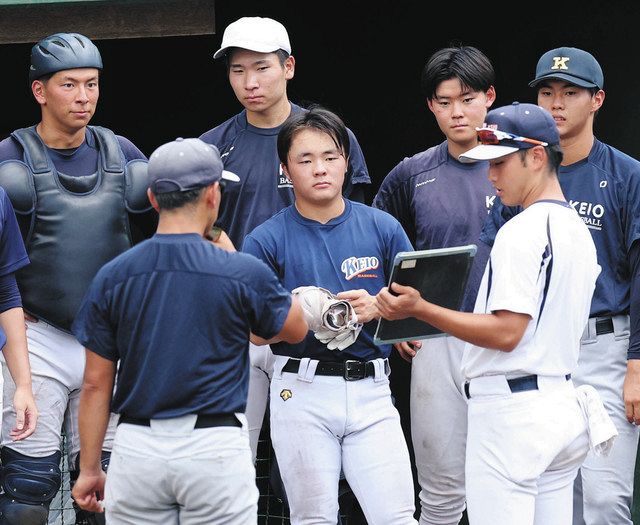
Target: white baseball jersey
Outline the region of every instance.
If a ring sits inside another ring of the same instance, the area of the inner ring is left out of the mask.
[[[595,246],[587,229],[575,210],[563,201],[537,201],[504,225],[499,231],[486,268],[476,301],[475,313],[486,313],[505,310],[531,315],[531,320],[520,343],[512,352],[503,352],[468,344],[465,349],[462,365],[463,375],[468,379],[486,375],[502,374],[514,377],[532,374],[554,376],[570,374],[576,368],[580,339],[589,316],[589,308],[595,284],[600,268],[597,262]],[[559,306],[561,311],[553,310]]]

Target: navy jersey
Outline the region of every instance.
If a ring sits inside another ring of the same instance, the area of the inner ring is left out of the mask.
[[[559,181],[565,197],[580,216],[589,229],[596,246],[598,262],[603,270],[597,280],[590,313],[590,317],[628,314],[630,309],[631,271],[628,255],[634,241],[640,238],[640,162],[614,148],[595,139],[593,146],[587,158],[568,166],[560,166],[558,173]],[[492,242],[497,230],[507,220],[520,210],[516,207],[506,207],[498,200],[492,214],[492,220],[488,222],[483,233],[488,242]]]
[[[282,126],[266,129],[253,126],[247,122],[246,109],[235,116],[200,136],[203,141],[216,146],[219,150],[226,169],[235,173],[240,177],[240,184],[227,185],[216,225],[224,229],[236,247],[240,247],[247,233],[282,209],[294,203],[294,195],[292,185],[283,172],[280,163],[277,152],[277,136]],[[348,197],[354,184],[370,184],[370,179],[363,154],[355,136],[349,129],[350,149],[349,165],[343,194]],[[291,104],[292,114],[304,110],[295,104]]]
[[[386,211],[398,219],[417,250],[435,249],[472,244],[479,246],[473,262],[461,308],[465,311],[473,311],[477,293],[488,257],[489,247],[479,242],[480,232],[495,198],[495,193],[488,179],[488,162],[464,164],[450,156],[446,142],[401,161],[384,179],[373,202],[373,206]]]
[[[99,155],[95,136],[88,131],[85,135],[85,141],[77,148],[66,150],[47,148],[49,156],[58,172],[71,176],[86,176],[96,172]],[[8,137],[0,142],[0,161],[13,160],[23,160],[23,150],[20,144],[12,137]],[[130,141],[124,137],[116,135],[126,162],[136,159],[146,159],[145,155]]]
[[[11,202],[3,188],[0,189],[0,277],[8,276],[12,274],[29,263],[29,261],[24,245]],[[9,304],[3,304],[0,311],[4,311],[10,308],[21,306],[13,301]],[[0,328],[0,348],[4,347],[6,340],[6,336]]]
[[[291,305],[291,296],[279,283],[275,275],[265,264],[246,254],[223,251],[196,234],[155,235],[108,262],[97,274],[86,294],[73,325],[73,333],[86,348],[109,360],[120,361],[112,411],[138,418],[171,418],[193,413],[208,414],[243,412],[246,406],[249,371],[249,331],[268,339],[282,330]]]
[[[243,245],[243,251],[252,254],[266,262],[278,275],[284,287],[289,290],[306,285],[323,287],[335,294],[345,290],[364,289],[374,296],[388,283],[395,255],[401,251],[411,251],[412,247],[400,224],[389,214],[362,204],[345,199],[345,210],[341,215],[324,224],[302,217],[293,205],[286,208],[248,234]],[[351,359],[369,360],[389,356],[391,345],[377,346],[372,341],[378,321],[374,320],[365,324],[355,343],[340,352],[331,351],[310,332],[302,343],[296,344],[281,343],[270,345],[274,353],[298,358],[305,357],[331,361]]]

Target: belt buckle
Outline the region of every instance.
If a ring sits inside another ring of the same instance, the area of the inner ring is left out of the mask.
[[[343,376],[346,381],[351,381],[363,379],[365,376],[365,370],[363,366],[361,370],[356,366],[363,364],[357,360],[345,360],[344,363],[344,371]],[[357,372],[353,375],[351,373],[353,372]]]

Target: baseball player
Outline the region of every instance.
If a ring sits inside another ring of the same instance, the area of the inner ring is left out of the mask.
[[[574,375],[575,384],[589,383],[598,390],[619,434],[611,454],[605,457],[589,454],[576,480],[574,495],[574,525],[618,524],[632,524],[631,510],[634,487],[634,472],[639,436],[637,425],[640,421],[640,313],[636,307],[640,298],[640,279],[638,275],[640,250],[640,162],[595,138],[593,131],[594,119],[605,99],[603,71],[597,60],[587,51],[570,47],[562,47],[545,52],[537,62],[536,75],[529,85],[536,89],[538,105],[551,112],[557,125],[565,155],[559,170],[559,180],[564,193],[589,229],[596,246],[601,273],[597,280],[588,323],[582,338],[579,365]],[[498,202],[493,215],[497,227],[518,210]],[[494,234],[487,229],[486,235],[490,238]]]
[[[0,497],[0,512],[23,525],[44,524],[47,520],[48,508],[60,485],[61,429],[64,424],[69,450],[69,464],[75,472],[78,451],[77,410],[85,360],[83,348],[70,333],[71,323],[86,289],[96,272],[103,264],[128,248],[154,226],[157,215],[151,208],[146,195],[146,158],[130,141],[105,128],[88,125],[95,111],[99,93],[99,76],[103,66],[100,52],[88,37],[75,33],[57,33],[44,38],[32,47],[29,74],[32,93],[41,110],[41,120],[37,125],[17,130],[0,143],[0,186],[5,188],[16,212],[31,263],[16,273],[27,317],[27,334],[35,397],[40,413],[40,423],[32,436],[20,442],[12,442],[10,434],[15,425],[13,414],[5,411],[2,426],[2,458],[4,495]],[[4,404],[14,396],[14,382],[4,373]],[[103,466],[107,467],[113,427],[104,445]],[[91,523],[85,513],[79,513],[75,523]]]
[[[13,382],[16,386],[12,402],[4,405],[3,409],[16,424],[8,433],[13,441],[19,441],[31,435],[35,431],[38,414],[33,394],[24,318],[21,299],[15,276],[15,272],[29,263],[28,259],[11,203],[4,189],[0,187],[0,269],[0,337],[1,361],[9,370]],[[0,515],[0,523],[4,522]]]
[[[423,300],[417,290],[395,283],[378,294],[380,315],[388,319],[416,317],[467,342],[462,361],[465,394],[469,401],[466,458],[466,493],[470,523],[484,525],[569,525],[572,518],[572,486],[578,469],[590,446],[605,454],[617,433],[594,387],[574,388],[571,377],[577,366],[579,345],[599,269],[595,246],[586,227],[564,197],[555,172],[563,157],[558,132],[551,114],[536,105],[515,103],[488,112],[485,126],[478,129],[479,145],[458,157],[463,162],[490,161],[489,179],[504,203],[523,206],[524,211],[499,230],[477,296],[474,313],[449,310]],[[419,376],[412,376],[413,381],[426,380]]]
[[[478,246],[462,305],[462,311],[472,311],[489,251],[487,245],[477,242],[495,194],[487,178],[488,163],[463,164],[457,160],[459,155],[477,144],[476,127],[482,126],[488,109],[496,98],[494,85],[495,73],[489,59],[478,49],[468,46],[441,48],[429,58],[422,72],[422,90],[427,100],[427,104],[446,140],[440,144],[401,161],[384,179],[372,205],[390,213],[400,221],[417,250],[474,244]],[[462,391],[461,362],[464,343],[453,336],[396,344],[399,354],[411,363],[412,380],[410,386],[411,433],[420,493],[421,510],[420,521],[422,525],[440,524],[457,525],[465,507],[464,461],[466,439],[467,403]]]
[[[107,523],[115,525],[200,524],[223,523],[256,524],[258,493],[244,414],[249,379],[249,331],[265,339],[277,338],[292,343],[300,342],[308,331],[301,309],[267,266],[248,255],[221,249],[203,238],[216,220],[224,188],[239,183],[237,175],[225,171],[217,149],[198,139],[179,139],[161,146],[149,157],[149,198],[160,215],[157,234],[106,264],[93,280],[72,327],[87,351],[87,364],[80,406],[81,472],[72,494],[82,507],[100,513],[103,494]],[[100,448],[109,418],[109,403],[120,416],[108,476],[100,468]],[[112,399],[114,377],[118,366],[117,388]]]
[[[308,111],[292,113],[278,134],[278,152],[284,173],[294,186],[295,202],[258,227],[245,238],[242,250],[266,262],[278,275],[285,288],[299,295],[311,330],[301,344],[272,344],[276,356],[270,392],[270,414],[271,436],[290,507],[291,523],[335,523],[338,509],[338,481],[342,470],[359,503],[369,524],[414,524],[414,494],[408,450],[389,388],[388,345],[376,346],[373,342],[377,314],[375,295],[388,280],[395,253],[413,249],[400,224],[389,214],[346,199],[341,194],[349,157],[349,134],[339,117],[325,109],[314,107]],[[320,287],[325,299],[312,295]]]
[[[221,209],[217,225],[227,232],[235,246],[240,247],[247,233],[282,209],[292,204],[294,200],[292,185],[281,168],[276,146],[277,136],[287,116],[304,110],[288,99],[287,86],[295,72],[295,63],[287,30],[281,23],[270,18],[256,17],[243,17],[230,24],[224,31],[221,46],[214,54],[214,59],[224,59],[230,84],[238,100],[244,108],[240,113],[201,135],[201,139],[218,147],[226,168],[240,175],[242,181],[230,189]],[[259,347],[252,345],[250,350],[252,366],[247,414],[252,451],[255,458],[268,397],[269,383],[273,365],[273,355],[268,346]],[[342,193],[352,200],[364,202],[364,189],[370,180],[363,154],[356,138],[349,129],[351,153],[349,167]]]

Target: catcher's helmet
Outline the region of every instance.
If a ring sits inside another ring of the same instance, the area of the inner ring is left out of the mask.
[[[57,33],[46,37],[32,47],[29,77],[30,82],[45,75],[68,69],[81,68],[92,68],[103,69],[101,56],[98,49],[89,38],[77,33]]]

